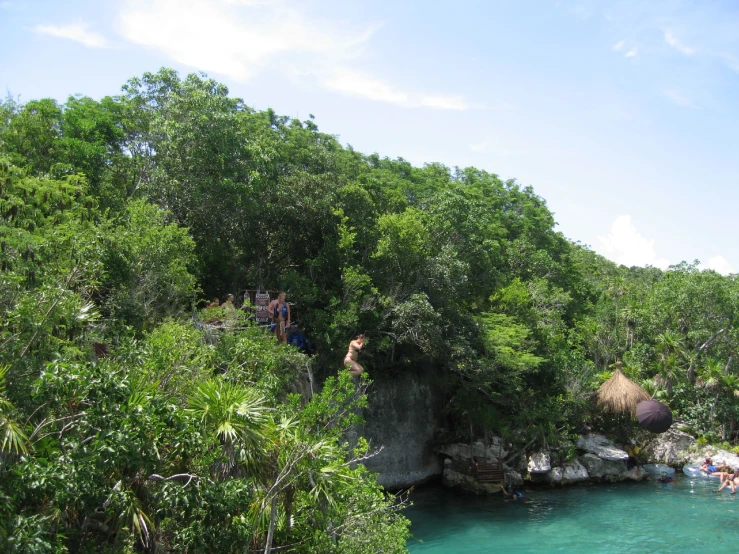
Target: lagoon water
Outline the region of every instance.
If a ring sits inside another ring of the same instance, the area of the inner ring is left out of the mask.
[[[501,495],[486,497],[459,495],[439,487],[420,488],[411,495],[414,505],[405,512],[412,522],[412,537],[407,543],[411,554],[541,553],[562,552],[570,554],[585,553],[671,553],[690,553],[713,554],[739,552],[739,494],[731,496],[729,488],[715,495],[718,479],[692,479],[678,473],[675,484],[664,485],[654,482],[589,485],[558,489],[521,489],[527,496],[526,502],[504,500]]]

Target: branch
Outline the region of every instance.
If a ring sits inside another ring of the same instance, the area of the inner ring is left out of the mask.
[[[359,463],[372,458],[380,453],[384,449],[384,445],[381,445],[376,451],[369,453],[362,457],[353,459],[341,465],[343,466],[348,466],[354,463]]]
[[[724,327],[717,332],[711,337],[701,346],[695,351],[698,353],[710,347],[716,338],[717,338],[722,334],[727,331],[728,327]]]
[[[148,477],[148,480],[160,482],[166,482],[178,479],[187,479],[187,483],[182,487],[184,488],[188,486],[193,479],[198,480],[202,479],[198,475],[192,474],[184,473],[182,474],[177,474],[167,477],[163,477],[157,474],[153,474]],[[205,480],[210,484],[215,484],[208,479]]]
[[[81,413],[69,416],[67,416],[51,420],[44,420],[36,426],[33,432],[29,438],[31,441],[41,429],[49,425],[63,421],[68,419],[72,419],[76,418],[81,417],[86,413],[81,411]],[[63,428],[66,429],[67,425]]]

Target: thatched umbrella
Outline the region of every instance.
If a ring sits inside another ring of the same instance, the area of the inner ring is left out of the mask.
[[[616,369],[611,377],[600,386],[595,395],[597,406],[611,412],[618,413],[630,413],[633,417],[636,412],[636,408],[639,403],[652,397],[643,389],[624,375],[621,369],[623,362],[616,362]]]

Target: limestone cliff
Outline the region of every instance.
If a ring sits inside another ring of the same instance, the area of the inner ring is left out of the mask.
[[[369,470],[378,473],[378,482],[389,489],[401,488],[420,483],[441,475],[443,470],[440,458],[433,448],[433,440],[436,430],[443,425],[443,393],[437,384],[442,380],[429,369],[428,372],[416,371],[405,371],[395,375],[375,377],[369,392],[369,405],[364,413],[365,425],[357,431],[368,439],[373,447],[383,446],[383,451],[365,463]]]

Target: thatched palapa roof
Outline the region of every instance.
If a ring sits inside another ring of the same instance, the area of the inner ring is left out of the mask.
[[[625,376],[621,369],[622,363],[617,361],[616,369],[611,377],[600,386],[595,395],[597,406],[607,411],[619,413],[629,413],[635,415],[637,405],[644,400],[649,400],[651,397],[645,390]]]

